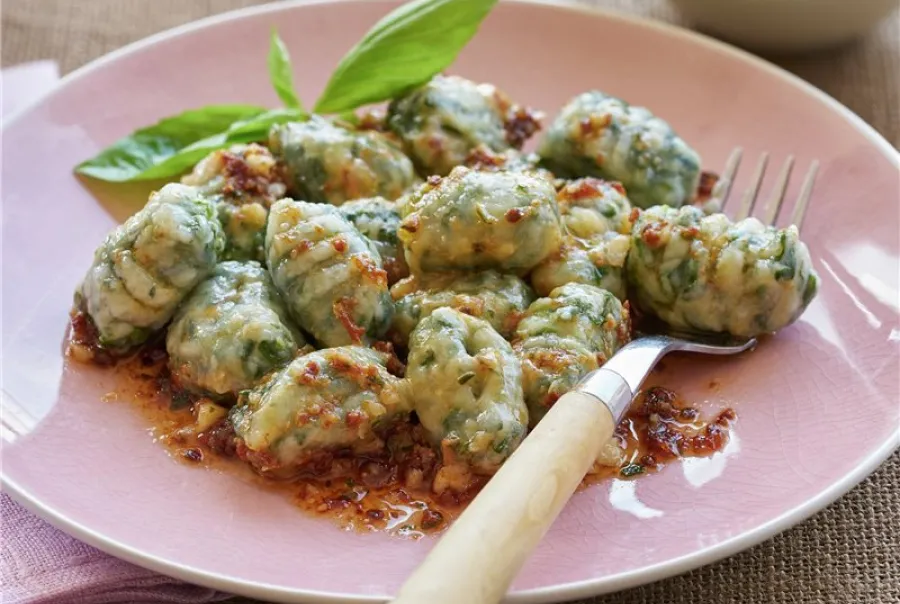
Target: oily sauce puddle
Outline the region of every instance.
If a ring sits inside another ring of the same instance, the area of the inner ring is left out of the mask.
[[[102,398],[110,404],[133,404],[148,423],[151,436],[168,450],[173,459],[189,465],[227,473],[265,489],[278,491],[307,513],[331,520],[343,529],[359,531],[383,531],[403,537],[416,538],[443,530],[462,510],[485,482],[478,484],[461,496],[437,496],[428,488],[439,463],[417,423],[407,424],[385,439],[389,455],[369,458],[339,454],[325,456],[305,473],[288,479],[276,479],[258,475],[223,444],[216,431],[220,424],[198,433],[194,406],[198,404],[173,389],[169,380],[165,350],[156,344],[110,366],[116,377],[117,388]],[[736,416],[732,409],[724,409],[711,419],[704,419],[697,408],[666,388],[651,385],[638,396],[614,433],[624,453],[619,467],[596,466],[584,480],[580,489],[611,478],[634,479],[661,470],[667,463],[686,457],[709,456],[724,449]]]

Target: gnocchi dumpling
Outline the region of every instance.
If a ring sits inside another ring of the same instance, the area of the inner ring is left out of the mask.
[[[409,413],[410,405],[404,382],[387,371],[387,355],[372,349],[355,346],[348,346],[318,350],[296,358],[286,367],[261,384],[243,394],[228,416],[239,443],[237,449],[239,455],[261,473],[279,476],[288,476],[299,471],[318,456],[342,450],[348,450],[359,454],[380,452],[384,446],[382,434],[398,421],[403,421]]]
[[[745,337],[776,331],[796,321],[817,293],[818,281],[807,247],[800,240],[796,226],[780,229],[764,225],[754,217],[733,223],[723,214],[706,215],[696,207],[673,208],[661,206],[644,211],[634,226],[631,247],[627,261],[627,272],[634,301],[641,310],[654,315],[676,329],[722,333]]]
[[[268,265],[276,287],[283,297],[294,320],[323,346],[330,347],[351,344],[368,344],[384,335],[390,324],[393,313],[393,306],[380,256],[372,243],[338,212],[338,208],[329,205],[301,202],[286,199],[275,203],[270,212],[266,241]]]
[[[235,145],[227,149],[214,151],[196,165],[191,173],[182,178],[182,183],[196,187],[216,203],[218,217],[225,235],[225,248],[220,256],[220,260],[254,260],[265,263],[264,243],[268,209],[273,202],[283,197],[286,190],[281,168],[268,148],[255,144]]]
[[[506,95],[490,84],[479,84],[458,76],[437,75],[424,85],[392,101],[389,105],[386,124],[403,141],[405,149],[422,175],[447,175],[456,166],[463,164],[471,151],[480,145],[497,152],[519,147],[540,127],[538,115],[523,107],[513,104]]]
[[[399,233],[412,274],[466,270],[470,271],[490,269],[522,274],[526,273],[559,248],[563,237],[563,230],[552,184],[546,179],[533,174],[501,171],[482,171],[457,166],[446,178],[433,177],[401,203],[403,218]]]
[[[390,289],[395,302],[395,311],[392,330],[401,343],[405,343],[416,325],[438,308],[449,307],[486,321],[505,338],[511,338],[519,319],[535,297],[530,287],[521,279],[513,275],[499,273],[495,271],[483,271],[478,273],[444,274],[432,274],[421,277],[411,277],[398,283]]]
[[[609,233],[629,235],[637,213],[633,209],[623,186],[619,183],[589,177],[567,182],[557,193],[557,200],[564,225],[572,236],[582,239],[588,239]]]
[[[493,474],[524,438],[528,422],[528,411],[523,399],[521,366],[509,343],[485,321],[446,307],[439,308],[420,322],[411,335],[407,375],[416,413],[422,425],[441,451],[443,466],[435,478],[434,491],[464,491],[469,486],[470,474]]]
[[[554,289],[570,283],[576,283],[594,286],[609,291],[622,301],[626,300],[627,289],[624,271],[630,239],[628,236],[615,234],[596,238],[592,241],[579,240],[568,236],[562,247],[533,270],[530,276],[531,285],[539,296],[548,296]]]
[[[570,178],[593,176],[622,182],[633,204],[641,208],[657,205],[681,206],[694,200],[699,182],[701,161],[699,155],[673,131],[670,125],[645,108],[632,105],[598,91],[589,91],[576,96],[564,107],[548,129],[537,150],[545,165],[559,177]]]
[[[416,178],[412,163],[388,137],[378,131],[354,131],[335,121],[314,115],[304,122],[292,122],[273,126],[269,138],[270,147],[278,158],[284,163],[289,193],[299,199],[311,202],[324,202],[340,205],[348,200],[380,196],[390,200],[396,199],[412,185]]]
[[[558,193],[557,200],[567,233],[564,243],[560,249],[535,268],[531,275],[531,283],[539,295],[546,296],[554,289],[568,283],[582,283],[608,290],[621,300],[625,301],[627,292],[624,268],[630,244],[630,232],[638,211],[633,210],[620,184],[592,178],[584,178],[564,184]]]
[[[409,275],[409,270],[405,260],[402,246],[397,233],[401,219],[397,203],[376,197],[372,198],[349,201],[340,206],[340,213],[365,236],[370,239],[381,256],[384,268],[387,273],[389,284],[393,284]]]
[[[215,213],[215,204],[194,188],[173,183],[152,194],[144,207],[109,234],[103,243],[95,252],[93,262],[75,295],[75,306],[89,316],[98,333],[98,345],[114,352],[126,351],[142,343],[166,325],[181,302],[197,284],[206,278],[213,269],[224,246],[224,237]]]
[[[228,261],[219,264],[209,278],[200,284],[182,304],[169,327],[166,343],[171,373],[176,384],[186,389],[216,398],[233,397],[240,391],[251,387],[268,373],[287,364],[305,344],[304,336],[291,324],[286,308],[265,268],[255,261]]]
[[[590,285],[571,283],[553,290],[548,297],[541,298],[532,303],[518,325],[513,343],[514,349],[522,364],[524,397],[528,407],[532,425],[539,421],[558,398],[573,388],[584,375],[600,366],[630,340],[630,316],[627,308],[610,292]]]

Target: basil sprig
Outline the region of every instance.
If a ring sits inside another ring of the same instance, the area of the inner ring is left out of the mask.
[[[274,29],[271,36],[270,48],[267,60],[267,64],[271,83],[281,101],[286,107],[303,110],[303,106],[296,92],[293,81],[293,71],[289,53],[285,45]]]
[[[337,113],[352,110],[364,105],[384,101],[404,93],[427,82],[436,74],[447,68],[477,31],[480,24],[494,6],[497,0],[416,0],[401,6],[379,21],[341,61],[332,75],[314,109],[315,113]]]
[[[214,140],[236,122],[249,120],[264,113],[267,109],[260,107],[238,105],[214,105],[188,111],[166,118],[151,126],[137,130],[131,135],[119,140],[96,156],[78,165],[75,172],[102,180],[117,182],[163,178],[179,174],[191,165],[190,161],[198,154],[203,158],[204,149],[216,149]]]
[[[498,0],[414,0],[399,7],[378,22],[340,62],[315,106],[316,113],[348,115],[361,106],[390,99],[425,83],[452,63]],[[294,87],[291,59],[284,43],[273,30],[267,63],[271,84],[285,107],[271,110],[251,105],[213,105],[191,110],[163,119],[120,140],[74,168],[77,173],[105,181],[122,182],[174,178],[189,169],[210,152],[235,144],[264,141],[272,124],[308,119],[308,115]]]
[[[111,182],[124,182],[173,178],[183,173],[211,152],[235,144],[262,141],[266,139],[271,126],[278,123],[303,120],[308,117],[294,88],[290,60],[285,45],[274,31],[267,63],[272,86],[286,107],[275,109],[246,105],[211,105],[165,118],[156,124],[139,130],[115,143],[92,158],[76,166],[75,171],[80,174]]]

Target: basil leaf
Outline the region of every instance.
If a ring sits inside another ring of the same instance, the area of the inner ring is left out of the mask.
[[[269,128],[273,125],[293,121],[305,121],[310,115],[301,108],[277,108],[244,120],[237,121],[228,128],[227,133],[230,139],[242,138],[247,135],[258,136],[253,141],[261,141],[267,138]]]
[[[172,140],[145,134],[146,129],[123,139],[93,159],[82,163],[76,168],[77,172],[97,179],[116,182],[151,180],[175,177],[189,169],[211,152],[234,144],[266,141],[271,125],[291,121],[302,121],[309,117],[304,110],[280,108],[259,113],[236,121],[222,124],[221,130],[183,146],[171,144]]]
[[[271,36],[270,50],[267,59],[267,65],[272,86],[280,99],[287,108],[302,109],[302,104],[294,88],[291,59],[287,48],[275,30],[273,29]]]
[[[134,175],[127,179],[131,181],[150,180],[175,177],[189,169],[211,152],[226,146],[230,142],[225,133],[219,133],[202,139],[167,156],[158,160],[155,164]],[[252,142],[248,141],[233,141],[236,142]],[[109,178],[101,178],[105,180],[112,180]]]
[[[359,126],[361,120],[355,112],[351,111],[347,111],[341,113],[338,117],[340,121],[344,122],[354,127]]]
[[[315,113],[338,113],[355,109],[363,105],[387,100],[425,83],[452,63],[458,54],[477,31],[480,24],[498,0],[415,0],[399,7],[380,20],[340,62],[315,106]]]
[[[212,136],[227,130],[234,122],[249,119],[266,112],[265,108],[245,105],[216,105],[188,111],[163,119],[151,126],[137,130],[133,134],[118,141],[92,158],[76,166],[75,172],[103,180],[118,182],[162,177],[156,175],[160,166],[190,146],[197,145],[202,146],[211,144],[201,142]],[[177,174],[164,171],[166,176]],[[153,176],[147,176],[149,170]]]

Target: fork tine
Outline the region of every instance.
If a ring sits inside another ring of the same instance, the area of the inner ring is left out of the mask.
[[[792,218],[791,223],[797,226],[798,230],[802,228],[802,225],[811,195],[813,188],[819,165],[818,160],[813,160],[802,185],[801,191],[795,206]]]
[[[766,206],[766,212],[764,218],[763,223],[767,225],[775,225],[784,201],[789,180],[794,163],[794,158],[791,154],[787,159],[779,175],[778,179]]]
[[[750,185],[743,196],[740,208],[734,219],[736,222],[744,219],[751,215],[764,177],[768,161],[768,153],[764,152],[761,156],[752,180]]]
[[[724,171],[719,180],[714,188],[712,196],[719,200],[720,206],[719,211],[723,213],[726,204],[729,198],[736,175],[739,168],[742,156],[742,147],[736,147],[729,156]]]

